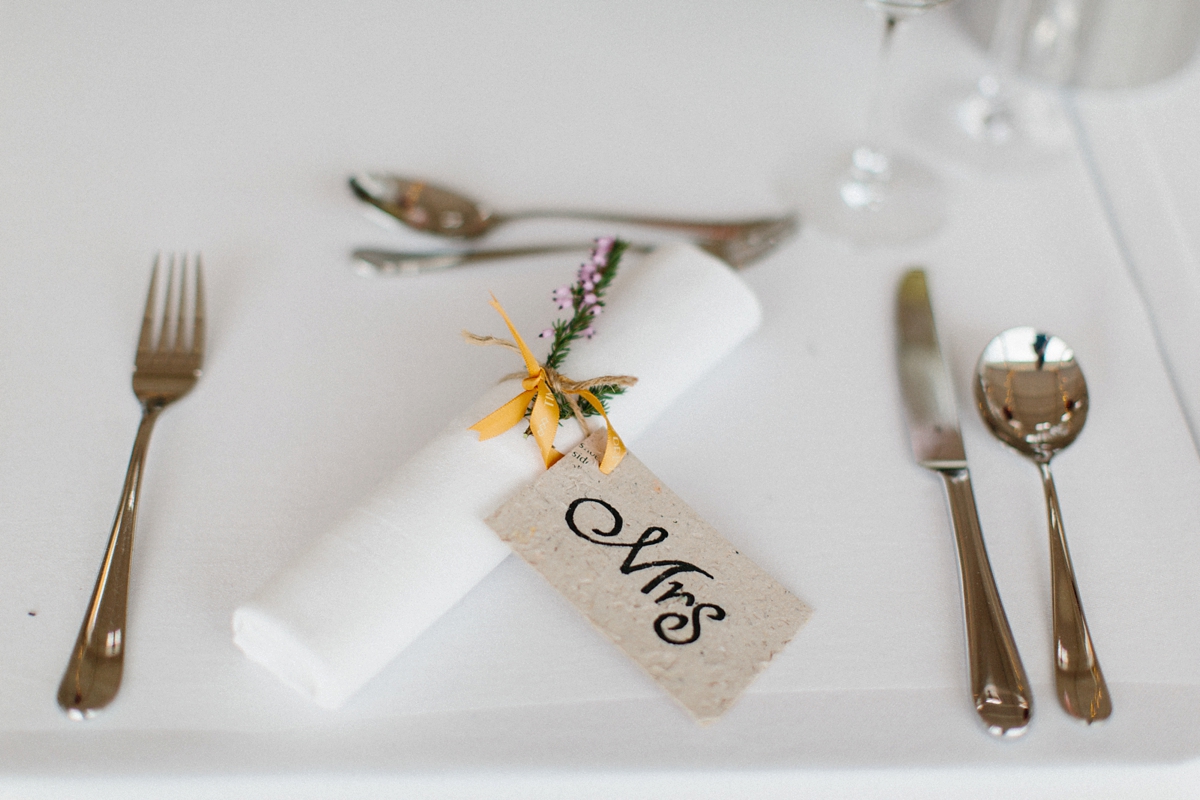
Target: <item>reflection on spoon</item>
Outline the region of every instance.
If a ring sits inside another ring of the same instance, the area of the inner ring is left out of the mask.
[[[710,242],[737,242],[748,249],[777,242],[793,234],[799,224],[795,215],[739,221],[698,221],[586,211],[536,210],[503,214],[493,212],[474,200],[449,189],[424,182],[382,173],[353,175],[349,180],[350,188],[359,199],[376,207],[413,229],[430,234],[457,239],[477,239],[497,226],[516,219],[547,218],[580,219],[638,225],[672,231]]]
[[[1069,714],[1090,723],[1108,718],[1112,710],[1111,699],[1093,649],[1071,563],[1055,487],[1049,466],[1053,454],[1072,443],[1083,427],[1089,406],[1086,381],[1071,349],[1063,340],[1029,327],[1009,329],[993,339],[984,350],[977,367],[975,391],[979,410],[985,422],[998,438],[1032,459],[1040,469],[1049,517],[1057,698]]]

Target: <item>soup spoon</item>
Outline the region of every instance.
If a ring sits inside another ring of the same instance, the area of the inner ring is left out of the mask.
[[[1040,469],[1049,519],[1053,618],[1057,696],[1065,711],[1089,724],[1111,715],[1111,699],[1093,648],[1075,578],[1050,465],[1053,454],[1071,444],[1084,426],[1088,409],[1088,394],[1084,375],[1065,341],[1030,327],[1012,328],[996,336],[985,348],[977,365],[975,389],[977,404],[984,421],[999,439],[1033,460]]]
[[[383,211],[409,227],[422,232],[455,239],[478,239],[500,224],[519,219],[546,218],[582,219],[631,224],[673,231],[709,242],[736,241],[742,246],[751,247],[787,238],[799,224],[795,215],[737,221],[699,221],[587,211],[561,210],[533,210],[501,214],[492,211],[476,201],[455,191],[421,181],[383,173],[366,173],[352,176],[349,180],[350,188],[359,199]]]

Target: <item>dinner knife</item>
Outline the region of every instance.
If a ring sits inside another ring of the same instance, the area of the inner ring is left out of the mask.
[[[993,735],[1011,737],[1023,733],[1032,715],[1032,700],[1027,679],[996,586],[983,540],[959,425],[952,382],[940,351],[924,271],[913,268],[905,274],[898,288],[896,314],[898,372],[914,457],[920,465],[939,473],[944,481],[959,558],[971,688],[977,712]]]

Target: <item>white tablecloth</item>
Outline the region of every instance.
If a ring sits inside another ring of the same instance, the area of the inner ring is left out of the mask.
[[[1020,173],[979,170],[894,125],[894,139],[938,165],[951,191],[951,221],[938,237],[910,247],[860,251],[811,230],[745,274],[765,305],[764,328],[639,442],[638,455],[729,538],[815,609],[814,619],[720,724],[699,730],[519,560],[512,557],[340,713],[314,709],[239,654],[229,640],[229,611],[308,541],[331,526],[511,365],[489,349],[463,347],[457,331],[491,329],[488,290],[503,290],[507,310],[535,331],[555,317],[547,294],[574,270],[573,257],[533,259],[410,280],[358,276],[346,256],[356,246],[428,248],[436,242],[368,222],[343,183],[354,169],[390,169],[463,187],[501,209],[568,204],[707,216],[754,215],[812,203],[815,176],[857,128],[874,56],[877,22],[855,2],[757,4],[467,4],[2,6],[0,15],[0,442],[0,493],[10,534],[0,573],[0,630],[9,648],[0,670],[0,796],[393,796],[794,796],[805,791],[867,797],[1054,796],[1085,787],[1094,797],[1183,792],[1199,778],[1200,632],[1192,611],[1200,605],[1200,464],[1180,402],[1196,418],[1200,377],[1187,378],[1187,315],[1159,313],[1160,297],[1196,304],[1186,262],[1139,258],[1112,170],[1146,167],[1108,120],[1131,114],[1168,121],[1139,143],[1158,158],[1191,157],[1196,74],[1147,92],[1067,98],[1084,135],[1060,159]],[[892,365],[891,302],[897,275],[912,261],[928,266],[942,341],[955,377],[985,536],[1038,705],[1027,737],[998,744],[979,729],[969,704],[954,552],[938,480],[910,462]],[[210,353],[202,383],[162,418],[151,450],[135,553],[126,679],[117,704],[85,726],[67,722],[53,696],[95,576],[138,414],[127,379],[150,259],[156,249],[202,248],[208,269]],[[1086,730],[1068,721],[1052,700],[1044,511],[1034,468],[990,439],[972,411],[968,379],[979,350],[998,330],[1034,323],[1069,340],[1087,372],[1093,404],[1087,430],[1054,464],[1082,594],[1117,711],[1106,727]],[[946,16],[930,15],[901,32],[895,54],[898,107],[924,107],[948,80],[970,81],[981,56]],[[1150,195],[1177,209],[1181,247],[1195,247],[1195,183],[1154,177]],[[498,243],[611,232],[580,224],[524,223],[497,235]]]

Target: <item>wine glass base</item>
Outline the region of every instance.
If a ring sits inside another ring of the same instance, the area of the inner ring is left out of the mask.
[[[920,162],[908,156],[889,154],[887,172],[877,176],[848,166],[826,180],[824,196],[809,209],[808,218],[814,228],[836,238],[867,246],[899,245],[924,239],[937,232],[944,224],[946,217],[945,186],[937,174]],[[848,157],[842,163],[850,165],[853,157]]]
[[[1039,87],[1012,83],[994,94],[976,87],[947,86],[919,111],[915,107],[906,126],[910,133],[956,161],[990,171],[1028,170],[1037,168],[1060,157],[1069,149],[1073,135],[1057,94]]]
[[[1053,152],[1063,150],[1069,141],[1069,128],[1056,96],[1048,92],[1023,87],[1011,86],[1004,90],[986,91],[979,88],[964,98],[954,109],[954,120],[959,131],[969,139],[986,147],[1043,152]]]

